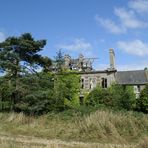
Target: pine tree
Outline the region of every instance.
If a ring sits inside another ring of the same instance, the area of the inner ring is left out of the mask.
[[[39,52],[43,50],[43,48],[46,44],[46,40],[35,40],[30,33],[26,33],[24,34],[23,34],[19,37],[8,37],[4,42],[0,43],[0,72],[1,72],[5,73],[5,77],[7,77],[9,82],[10,85],[11,83],[11,86],[13,82],[14,89],[15,88],[11,96],[11,109],[13,109],[14,104],[19,98],[19,78],[23,76],[28,73],[31,73],[36,72],[37,67],[39,67],[39,66],[44,68],[44,70],[49,69],[47,68],[51,65],[51,61],[49,58],[41,56],[39,53]]]

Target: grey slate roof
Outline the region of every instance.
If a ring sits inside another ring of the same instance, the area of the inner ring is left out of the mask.
[[[136,84],[135,85],[145,84],[148,83],[148,79],[146,73],[146,71],[142,70],[135,70],[133,71],[118,71],[115,76],[116,80],[117,83],[120,84],[126,85],[127,84],[132,85]]]

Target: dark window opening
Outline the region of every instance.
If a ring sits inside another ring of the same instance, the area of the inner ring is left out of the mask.
[[[72,64],[70,62],[69,66],[70,70],[74,69],[72,68]]]
[[[84,79],[81,79],[81,89],[84,89]]]
[[[90,85],[90,90],[92,87],[90,83]]]
[[[82,84],[81,87],[81,89],[84,89],[84,84]]]
[[[81,95],[79,99],[80,101],[80,105],[83,105],[84,103],[84,97],[82,96]]]
[[[91,86],[92,80],[92,78],[90,78],[89,90],[90,88],[91,90],[92,84]]]
[[[102,78],[102,88],[107,88],[107,79],[106,78]]]
[[[137,85],[137,89],[139,93],[140,91],[140,85]]]

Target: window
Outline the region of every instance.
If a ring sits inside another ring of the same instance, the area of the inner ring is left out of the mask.
[[[140,85],[137,85],[137,91],[140,92]]]
[[[107,88],[107,78],[102,78],[102,88]]]
[[[88,81],[90,81],[89,85],[89,89],[92,89],[92,78],[90,78],[90,80]]]
[[[90,82],[89,89],[92,89],[92,86]]]
[[[80,63],[81,67],[83,67],[83,62]]]
[[[82,77],[81,82],[81,89],[84,89],[84,79]]]

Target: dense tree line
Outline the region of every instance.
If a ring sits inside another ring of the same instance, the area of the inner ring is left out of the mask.
[[[11,101],[13,96],[13,93],[16,92],[14,82],[16,80],[11,80],[11,84],[9,81],[6,76],[0,78],[0,110],[3,111],[11,111],[22,112],[22,111],[27,114],[41,114],[46,113],[52,111],[62,111],[66,109],[72,108],[79,107],[79,76],[74,74],[64,75],[62,74],[56,75],[49,73],[41,72],[37,74],[39,75],[33,74],[29,74],[19,78],[18,77],[19,85],[17,88],[17,98],[13,98],[13,102]]]
[[[95,88],[86,96],[85,100],[87,105],[95,106],[99,104],[99,105],[103,105],[110,108],[122,110],[122,109],[127,110],[138,111],[146,113],[148,113],[148,83],[146,86],[141,92],[139,97],[137,99],[134,91],[134,90],[132,86],[123,86],[116,84],[112,84],[109,88],[105,89],[104,89],[99,86]]]
[[[67,108],[72,108],[79,105],[79,82],[80,76],[72,74],[68,75],[63,75],[63,70],[61,66],[63,59],[62,53],[60,50],[55,59],[58,64],[58,70],[59,68],[58,74],[54,74],[49,72],[49,68],[52,64],[51,60],[47,57],[43,57],[39,52],[43,50],[43,48],[46,44],[46,40],[35,40],[30,33],[26,33],[18,37],[11,37],[7,38],[4,42],[0,43],[0,72],[5,74],[0,77],[0,111],[15,111],[20,112],[22,111],[28,114],[42,114],[51,111],[55,110],[59,111],[63,110]],[[38,72],[38,68],[42,68],[42,72]]]
[[[46,44],[46,40],[35,40],[30,33],[26,33],[18,37],[11,37],[7,38],[4,42],[0,43],[0,72],[5,74],[0,77],[0,111],[10,111],[23,112],[27,114],[38,115],[50,112],[51,111],[62,111],[73,108],[74,109],[79,108],[81,105],[86,106],[96,106],[103,105],[106,107],[121,109],[142,111],[143,112],[148,113],[148,84],[146,87],[140,94],[140,98],[136,98],[132,87],[125,87],[115,84],[108,88],[104,89],[98,86],[92,90],[89,94],[87,92],[83,101],[79,99],[80,91],[80,75],[65,71],[62,66],[63,62],[63,56],[61,50],[60,50],[55,58],[57,65],[58,70],[56,74],[51,72],[50,72],[49,68],[52,64],[51,60],[47,57],[43,57],[39,52],[43,50],[43,48]],[[41,72],[37,72],[39,68],[43,68]]]

